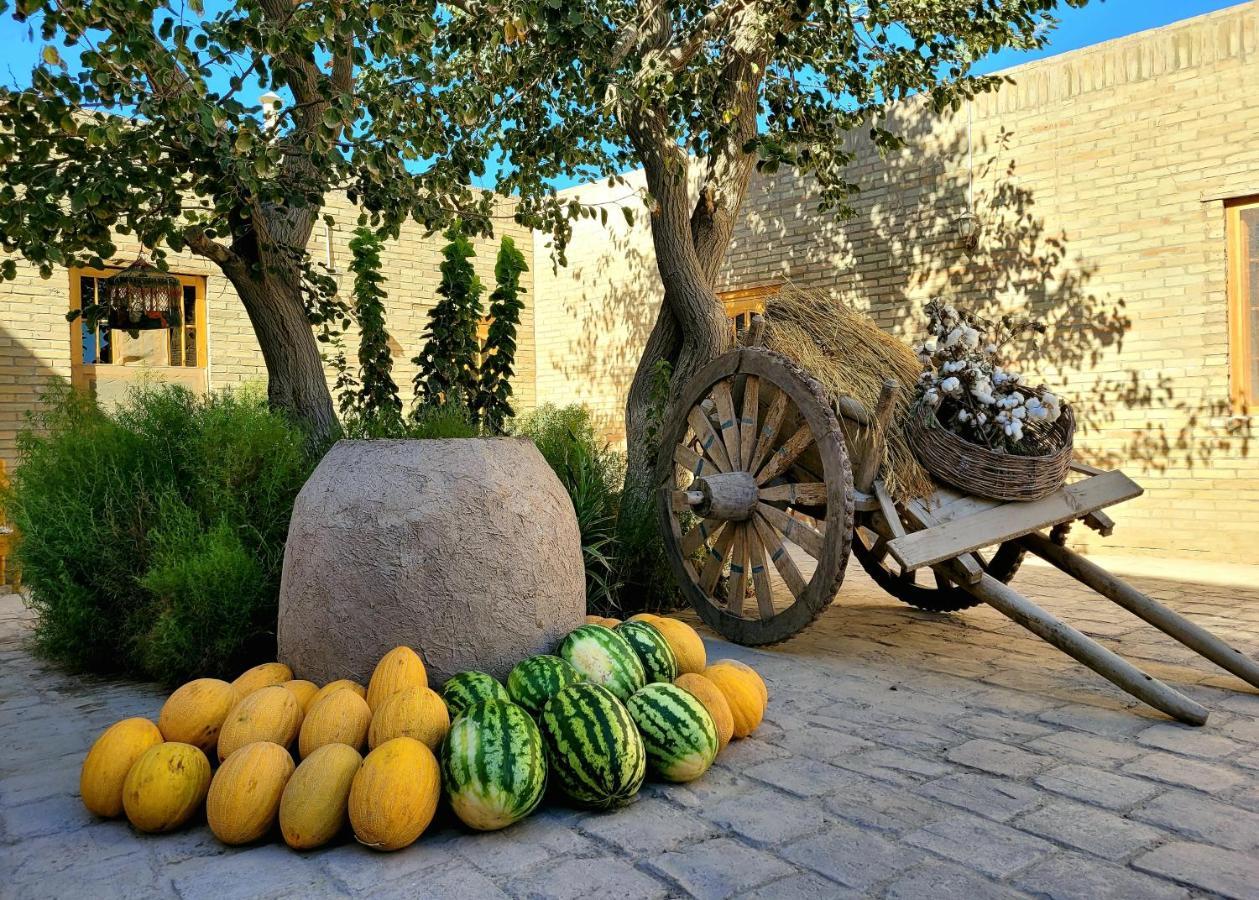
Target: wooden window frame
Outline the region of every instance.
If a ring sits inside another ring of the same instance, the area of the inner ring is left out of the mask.
[[[722,301],[726,317],[731,321],[731,326],[737,336],[738,332],[749,325],[751,315],[764,313],[767,299],[777,294],[782,286],[780,282],[718,292],[718,299]],[[742,320],[747,315],[747,321]]]
[[[1247,308],[1251,289],[1242,212],[1248,209],[1259,209],[1259,194],[1226,201],[1225,205],[1230,374],[1230,393],[1234,411],[1240,414],[1249,414],[1259,402],[1259,385],[1252,377],[1252,351],[1255,323],[1254,311]]]
[[[194,325],[196,332],[195,344],[196,364],[192,366],[126,366],[116,363],[84,363],[82,359],[82,323],[80,317],[69,323],[69,337],[71,342],[72,382],[76,387],[89,389],[93,386],[98,365],[113,370],[135,369],[139,372],[145,369],[171,370],[202,373],[203,391],[208,384],[208,335],[207,280],[204,275],[169,273],[179,279],[181,287],[181,344],[184,348],[181,357],[186,359],[186,339],[187,323],[182,320],[182,288],[192,286],[196,292]],[[118,272],[122,268],[69,268],[69,309],[73,311],[81,309],[82,303],[81,279],[85,277],[106,278]]]

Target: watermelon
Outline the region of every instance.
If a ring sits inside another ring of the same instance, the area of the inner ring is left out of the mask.
[[[544,745],[540,731],[528,713],[510,701],[488,700],[469,707],[455,721],[442,747],[441,758],[442,781],[456,815],[471,828],[484,831],[501,829],[526,817],[539,805],[545,792],[547,773]]]
[[[507,680],[507,689],[511,699],[534,715],[538,715],[548,700],[565,687],[584,681],[586,677],[580,673],[567,661],[557,656],[547,655],[538,655],[526,659],[517,664],[510,673]]]
[[[476,671],[467,671],[454,676],[445,683],[442,692],[442,697],[446,704],[452,719],[456,717],[473,705],[488,700],[510,701],[511,697],[503,686],[489,674]]]
[[[633,648],[619,633],[600,625],[583,625],[568,634],[561,643],[558,654],[591,682],[605,687],[623,702],[646,684],[646,675],[643,666]]]
[[[678,663],[673,651],[661,632],[647,621],[633,621],[620,624],[613,630],[628,642],[644,667],[647,683],[660,682],[672,683],[678,674]]]
[[[543,708],[540,724],[552,776],[564,792],[578,804],[599,808],[608,808],[628,803],[636,794],[645,778],[646,756],[643,742],[628,711],[612,692],[596,684],[580,683],[560,690]]]
[[[642,738],[651,772],[668,781],[687,782],[699,777],[711,766],[718,752],[719,742],[715,723],[701,702],[687,691],[672,684],[653,683],[636,692],[627,703],[627,708]]]

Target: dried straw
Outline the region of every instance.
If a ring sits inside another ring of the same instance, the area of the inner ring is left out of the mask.
[[[835,399],[846,394],[873,410],[884,380],[891,377],[900,383],[891,424],[886,435],[882,477],[890,495],[899,500],[928,496],[932,490],[931,477],[916,460],[905,437],[903,425],[909,412],[913,389],[923,367],[909,347],[883,330],[870,318],[822,292],[788,285],[766,302],[766,347],[791,359],[808,371]]]

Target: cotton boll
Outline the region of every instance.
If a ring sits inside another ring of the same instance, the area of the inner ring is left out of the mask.
[[[930,336],[922,343],[922,350],[928,353],[934,353],[938,348],[938,338],[935,336]]]
[[[972,328],[964,328],[962,338],[963,345],[969,349],[973,349],[979,346],[980,335],[978,331]]]
[[[945,339],[944,345],[946,348],[955,346],[958,343],[962,336],[963,329],[959,326],[951,330],[948,334]]]
[[[959,392],[961,387],[961,382],[956,376],[952,376],[943,380],[940,384],[940,390],[947,394],[954,394]]]

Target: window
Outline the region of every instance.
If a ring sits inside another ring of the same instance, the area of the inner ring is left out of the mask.
[[[719,292],[717,297],[724,303],[726,315],[731,321],[736,339],[750,327],[752,315],[764,312],[767,298],[777,294],[781,286],[777,283],[755,287]]]
[[[71,339],[74,350],[72,372],[74,384],[98,392],[104,381],[117,385],[130,380],[147,370],[160,369],[162,380],[183,384],[197,392],[206,388],[205,280],[202,276],[178,275],[181,291],[179,301],[164,320],[164,327],[132,332],[111,327],[109,321],[101,321],[91,326],[80,317],[71,324]],[[119,270],[76,270],[70,270],[70,309],[75,310],[97,303],[103,281]]]
[[[1231,391],[1235,409],[1241,412],[1252,410],[1259,400],[1259,196],[1226,204],[1231,381]]]

